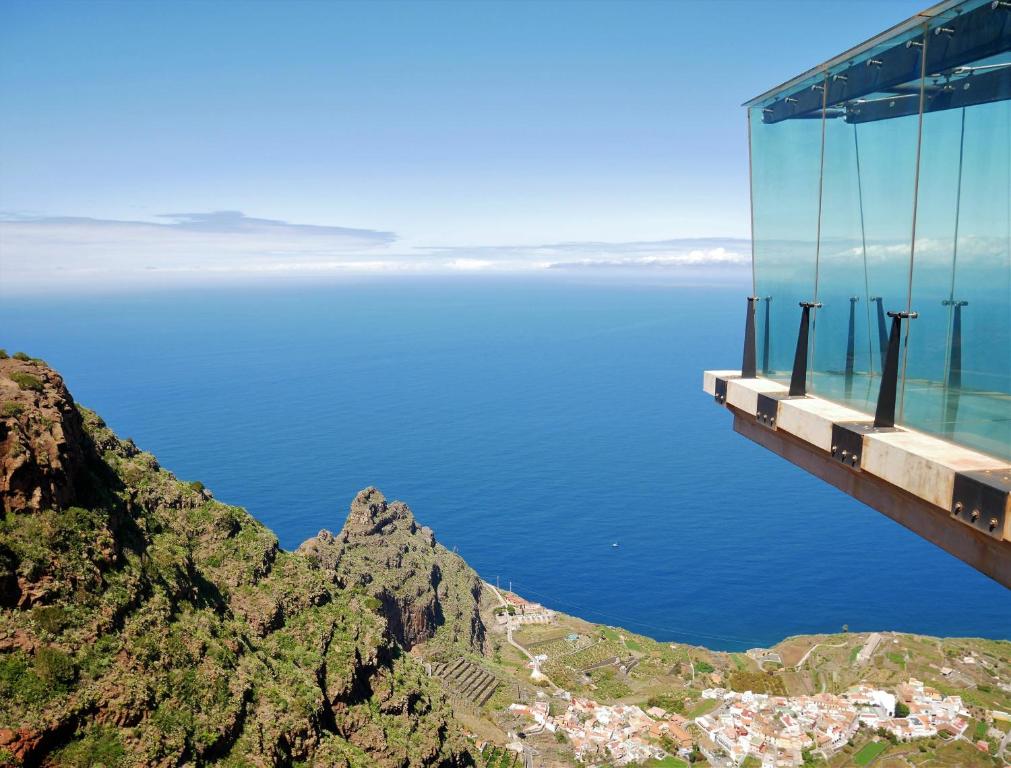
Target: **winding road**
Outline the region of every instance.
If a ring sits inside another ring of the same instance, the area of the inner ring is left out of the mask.
[[[548,682],[555,692],[563,690],[552,681],[540,668],[540,664],[528,650],[516,641],[513,637],[514,626],[510,620],[506,626],[506,638],[508,643],[523,653],[532,662],[535,675]],[[508,605],[497,588],[489,583],[483,582],[487,587],[492,590],[499,602],[499,607],[508,607]]]

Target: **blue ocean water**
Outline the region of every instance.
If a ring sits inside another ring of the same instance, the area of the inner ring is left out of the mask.
[[[387,280],[307,286],[225,288],[80,298],[6,298],[0,305],[0,346],[43,357],[63,373],[74,395],[184,479],[201,479],[223,501],[242,505],[277,532],[283,547],[293,548],[322,528],[339,529],[354,492],[369,484],[409,503],[418,517],[487,578],[562,610],[666,639],[731,650],[771,644],[793,633],[890,629],[945,635],[1011,637],[1011,593],[877,513],[733,433],[728,415],[700,391],[703,368],[738,368],[745,288],[565,282]]]

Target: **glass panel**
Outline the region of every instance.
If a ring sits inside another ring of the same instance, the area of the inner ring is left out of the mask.
[[[920,317],[907,323],[900,366],[898,422],[998,456],[1011,458],[1011,35],[1003,5],[969,0],[800,84],[778,92],[748,110],[751,153],[755,291],[764,301],[758,312],[758,366],[766,376],[785,382],[790,378],[800,316],[799,301],[815,298],[823,304],[813,318],[808,390],[872,414],[876,404],[890,323],[884,313],[912,308]]]
[[[782,381],[789,381],[795,349],[800,316],[799,301],[813,299],[815,288],[819,177],[822,135],[821,96],[810,87],[821,82],[820,78],[803,84],[791,93],[777,94],[777,102],[788,110],[816,99],[816,110],[794,118],[780,119],[769,112],[771,101],[749,109],[751,152],[753,238],[756,295],[761,298],[757,312],[758,369],[762,375]]]
[[[816,312],[810,392],[847,403],[866,412],[875,411],[888,326],[885,312],[906,309],[914,204],[919,88],[919,78],[894,85],[888,92],[880,91],[836,102],[827,107],[819,256],[818,299],[824,306]],[[876,49],[849,63],[842,70],[871,68],[883,51]],[[905,43],[919,32],[888,42],[888,49],[900,48],[905,54]],[[916,48],[906,54],[906,72]],[[920,67],[912,64],[917,75]]]
[[[919,316],[911,326],[906,364],[906,379],[901,422],[995,455],[1011,458],[1011,53],[1005,52],[931,73],[924,115],[912,303]],[[928,44],[940,44],[960,33],[958,18],[933,22]],[[981,10],[996,25],[1005,18],[984,6]]]

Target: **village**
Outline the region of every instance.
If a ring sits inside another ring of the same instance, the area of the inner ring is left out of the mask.
[[[644,708],[623,704],[608,705],[562,692],[551,698],[542,693],[536,702],[511,704],[510,711],[530,718],[535,725],[528,733],[547,731],[564,735],[577,759],[589,765],[604,760],[616,765],[628,765],[675,755],[687,761],[696,749],[714,766],[739,766],[749,758],[766,768],[791,768],[802,765],[813,756],[827,759],[847,745],[862,726],[899,741],[931,737],[962,738],[971,718],[959,696],[946,696],[912,678],[891,693],[862,684],[839,695],[825,693],[808,696],[774,696],[716,688],[704,690],[703,697],[719,702],[716,710],[692,720],[656,707]]]
[[[740,765],[750,755],[767,768],[803,765],[808,754],[828,758],[848,744],[863,726],[903,741],[939,735],[949,738],[961,737],[967,729],[970,716],[959,696],[944,696],[914,678],[897,687],[897,695],[864,685],[855,686],[841,695],[823,694],[789,697],[711,689],[704,691],[702,696],[720,701],[719,709],[694,720],[701,733],[699,747],[712,764]]]
[[[727,664],[719,665],[717,658],[701,656],[612,627],[588,625],[489,584],[496,601],[494,629],[524,657],[521,668],[534,686],[502,701],[509,718],[503,724],[508,733],[506,748],[518,754],[517,766],[556,765],[547,755],[556,748],[587,766],[613,765],[684,766],[701,763],[718,768],[787,768],[815,764],[843,764],[849,754],[877,755],[895,745],[932,740],[931,751],[945,744],[1000,759],[1011,744],[1011,716],[1003,709],[967,701],[952,688],[969,690],[1005,685],[992,657],[969,648],[917,662],[915,669],[887,681],[867,682],[860,672],[877,659],[874,669],[904,666],[911,657],[897,634],[880,633],[772,649],[758,648],[727,656]],[[833,692],[776,688],[773,671],[787,666],[795,670],[832,652],[839,655],[836,669],[850,669],[851,680]],[[657,670],[675,683],[670,695],[657,687]],[[637,671],[643,664],[650,668],[644,676]]]

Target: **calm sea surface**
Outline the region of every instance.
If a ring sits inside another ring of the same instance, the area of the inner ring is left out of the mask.
[[[339,529],[355,491],[370,484],[407,503],[447,546],[455,548],[484,576],[562,610],[666,639],[730,650],[772,644],[791,633],[893,629],[936,634],[1011,637],[1011,593],[882,516],[733,433],[728,415],[700,391],[703,368],[738,368],[745,289],[468,281],[393,281],[274,289],[259,287],[87,298],[4,299],[0,306],[0,346],[40,356],[62,371],[74,395],[184,479],[201,479],[221,500],[246,506],[291,549],[323,528]]]

